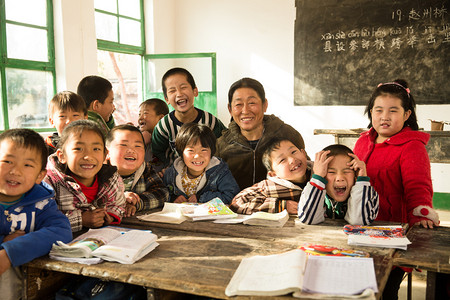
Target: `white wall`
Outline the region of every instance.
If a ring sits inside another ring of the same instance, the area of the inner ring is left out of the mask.
[[[364,106],[306,107],[293,105],[293,88],[295,0],[146,0],[145,15],[147,35],[146,41],[148,53],[217,52],[217,62],[218,116],[226,125],[230,118],[227,108],[227,92],[233,82],[243,77],[252,77],[258,80],[264,85],[269,105],[268,112],[276,115],[297,129],[305,140],[307,153],[311,156],[325,146],[334,142],[334,137],[326,135],[313,135],[313,129],[354,128],[365,128],[368,123],[367,117],[363,115]],[[73,33],[80,48],[77,53],[72,53],[77,64],[81,58],[81,63],[65,70],[66,77],[79,79],[91,72],[91,68],[96,68],[92,61],[95,55],[90,52],[93,31],[92,16],[82,8],[84,3],[88,9],[93,4],[93,0],[81,0],[82,4],[67,4],[74,1],[56,0],[80,13],[77,17],[74,12],[70,17],[69,25],[73,22],[74,28],[64,30],[64,34],[68,31]],[[430,127],[429,119],[450,120],[450,105],[418,106],[417,112],[420,126],[429,131]],[[450,186],[443,180],[450,175],[450,164],[432,164],[432,173],[435,191],[440,192],[450,192]]]

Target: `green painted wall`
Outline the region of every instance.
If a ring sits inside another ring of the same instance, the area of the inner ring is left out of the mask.
[[[450,193],[434,193],[433,198],[433,206],[435,209],[450,210]]]

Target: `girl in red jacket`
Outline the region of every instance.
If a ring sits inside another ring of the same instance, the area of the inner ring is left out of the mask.
[[[413,225],[421,225],[426,228],[432,228],[439,225],[439,217],[432,207],[432,198],[433,194],[429,158],[425,146],[429,139],[429,134],[419,131],[415,111],[415,102],[405,81],[397,80],[393,82],[380,84],[373,93],[365,111],[368,115],[370,122],[368,131],[362,133],[355,146],[354,153],[366,163],[367,173],[373,186],[379,195],[379,212],[376,220],[406,223]],[[392,271],[382,299],[395,299],[404,273],[403,269],[397,268]]]

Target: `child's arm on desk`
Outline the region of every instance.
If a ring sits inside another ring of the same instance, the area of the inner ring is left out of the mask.
[[[7,254],[5,249],[1,249],[3,250],[0,250],[0,275],[4,273],[6,271],[11,267],[11,262]]]

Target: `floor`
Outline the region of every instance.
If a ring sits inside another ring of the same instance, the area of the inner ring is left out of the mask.
[[[425,299],[426,291],[426,271],[419,272],[413,271],[412,292],[412,300],[420,300]],[[450,211],[442,210],[437,210],[441,222],[440,226],[450,227]],[[407,299],[407,278],[405,278],[402,283],[399,292],[399,300]]]

